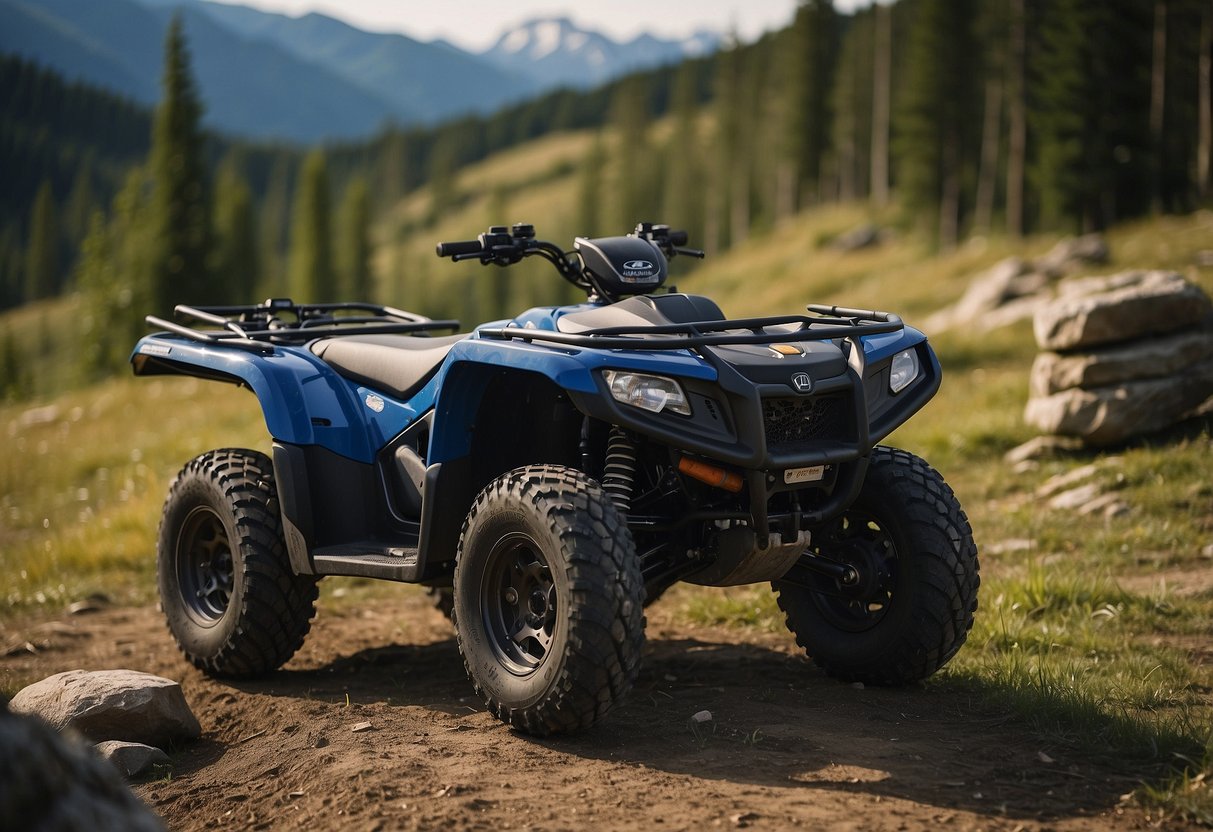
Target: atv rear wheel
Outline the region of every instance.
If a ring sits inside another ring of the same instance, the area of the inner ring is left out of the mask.
[[[610,499],[597,484],[576,470],[555,466],[533,466],[513,470],[489,484],[478,496],[465,522],[460,539],[454,576],[454,625],[467,673],[491,712],[505,722],[531,734],[544,735],[584,729],[598,721],[627,693],[637,676],[644,641],[643,582],[630,531]]]
[[[157,569],[161,603],[171,633],[188,660],[209,674],[223,676],[250,676],[278,669],[301,646],[315,611],[316,578],[292,573],[283,540],[272,462],[264,455],[250,450],[224,449],[203,454],[187,464],[172,485],[163,512],[159,537]]]
[[[837,679],[883,685],[903,684],[926,678],[948,661],[963,644],[973,623],[979,579],[977,553],[968,519],[945,480],[922,459],[903,451],[878,446],[872,453],[862,493],[845,514],[827,527],[815,531],[810,550],[816,555],[851,566],[858,579],[847,583],[819,576],[817,590],[778,581],[772,583],[789,629],[814,662]]]

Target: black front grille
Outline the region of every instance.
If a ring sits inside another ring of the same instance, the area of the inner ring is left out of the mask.
[[[848,417],[852,411],[849,398],[842,396],[817,396],[813,397],[763,399],[763,413],[765,432],[768,449],[773,452],[786,452],[794,450],[797,444],[815,440],[852,441],[854,433]]]

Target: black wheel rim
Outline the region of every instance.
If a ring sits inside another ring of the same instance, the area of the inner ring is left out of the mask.
[[[873,628],[884,619],[892,605],[899,567],[897,547],[886,526],[875,515],[854,511],[846,513],[830,530],[819,535],[812,547],[817,555],[852,566],[859,579],[849,584],[823,579],[823,589],[812,593],[813,601],[827,622],[838,629],[849,632],[862,632]]]
[[[211,508],[202,506],[193,509],[186,517],[178,537],[176,562],[178,580],[182,601],[189,615],[197,622],[206,626],[212,625],[222,619],[229,607],[234,577],[233,559],[228,534],[220,517]]]
[[[523,676],[532,674],[543,664],[553,641],[557,613],[556,588],[548,562],[538,544],[527,534],[515,533],[502,537],[494,546],[489,556],[481,596],[481,607],[490,644],[499,663],[513,674]]]

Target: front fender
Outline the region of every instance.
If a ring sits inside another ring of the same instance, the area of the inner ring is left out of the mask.
[[[600,391],[593,375],[604,367],[715,381],[717,372],[701,359],[687,352],[621,351],[549,347],[520,341],[472,338],[455,344],[435,380],[438,386],[429,462],[443,462],[469,454],[474,423],[488,379],[501,372],[525,372],[545,377],[557,387],[570,392],[596,395]]]

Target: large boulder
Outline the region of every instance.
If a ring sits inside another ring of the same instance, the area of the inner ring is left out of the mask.
[[[1184,329],[1199,323],[1213,314],[1213,304],[1200,288],[1188,282],[1179,273],[1160,271],[1139,271],[1103,278],[1090,278],[1074,282],[1051,304],[1040,309],[1034,317],[1034,331],[1038,345],[1045,350],[1067,351],[1122,342]]]
[[[1030,398],[1025,411],[1025,421],[1048,434],[1080,437],[1086,444],[1100,446],[1119,444],[1134,436],[1154,432],[1168,427],[1192,411],[1213,394],[1213,366],[1206,362],[1183,374],[1162,378],[1138,381],[1087,390],[1071,388],[1046,396]]]
[[[179,684],[171,680],[132,670],[81,671],[73,670],[51,676],[19,691],[8,705],[13,712],[35,714],[58,729],[72,728],[95,742],[122,740],[162,747],[175,741],[197,738],[201,732],[200,725],[187,704]]]
[[[1213,359],[1213,328],[1202,328],[1081,353],[1067,354],[1044,352],[1038,354],[1031,370],[1030,390],[1033,397],[1048,396],[1070,388],[1090,389],[1117,385],[1123,383],[1182,374],[1197,364]]]

